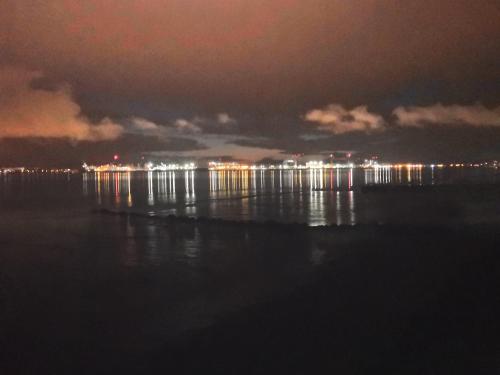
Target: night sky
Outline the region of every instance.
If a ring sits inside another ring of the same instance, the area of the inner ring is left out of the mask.
[[[362,0],[165,0],[51,0],[4,0],[0,2],[0,166],[79,166],[82,161],[105,162],[118,152],[124,161],[190,159],[205,160],[219,158],[255,161],[265,158],[284,159],[299,152],[311,158],[337,151],[350,151],[360,156],[376,154],[386,161],[456,161],[500,158],[500,2],[496,0]]]

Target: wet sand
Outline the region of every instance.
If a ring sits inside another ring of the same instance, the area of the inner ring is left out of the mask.
[[[500,369],[498,344],[500,303],[498,292],[500,234],[497,225],[420,226],[370,225],[312,228],[307,226],[270,223],[239,223],[221,220],[146,217],[95,212],[81,217],[65,214],[30,218],[2,215],[1,290],[3,306],[1,318],[2,374],[125,374],[171,372],[179,373],[264,374],[287,373],[406,373],[495,373]]]

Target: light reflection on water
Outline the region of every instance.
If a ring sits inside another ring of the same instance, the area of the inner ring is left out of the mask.
[[[500,172],[492,168],[404,168],[351,169],[211,171],[108,172],[75,174],[0,174],[0,209],[31,210],[35,214],[44,210],[75,211],[88,212],[96,207],[161,216],[171,215],[218,218],[242,221],[261,221],[300,222],[315,225],[331,224],[350,225],[361,223],[414,223],[434,221],[440,223],[452,220],[486,221],[498,218],[499,193],[492,186],[500,186]],[[428,186],[448,185],[452,189],[419,189],[403,191],[399,189],[366,190],[364,186],[400,186]],[[491,187],[485,189],[483,184],[487,184]],[[483,188],[474,188],[482,183]]]
[[[193,216],[203,216],[239,220],[269,220],[306,222],[311,225],[340,224],[354,225],[361,222],[374,221],[384,221],[386,215],[380,211],[392,212],[398,204],[407,206],[406,219],[411,215],[412,204],[396,194],[387,193],[384,199],[376,199],[361,191],[361,187],[371,185],[430,185],[454,182],[456,177],[440,169],[420,167],[404,167],[400,168],[283,170],[203,171],[127,173],[119,172],[83,173],[83,195],[95,200],[98,205],[115,209],[129,209],[161,215],[171,214]],[[387,200],[387,196],[392,196],[394,201]],[[459,176],[463,178],[463,170]]]
[[[8,312],[7,323],[27,327],[51,345],[74,341],[74,317],[68,311],[84,312],[99,306],[99,321],[113,322],[102,338],[106,339],[126,326],[127,336],[139,338],[139,348],[152,341],[164,344],[167,333],[177,338],[178,333],[200,328],[209,320],[291,291],[310,279],[308,275],[319,265],[330,262],[356,250],[373,246],[374,235],[371,226],[352,231],[305,231],[292,226],[222,225],[214,220],[187,224],[179,220],[155,220],[133,215],[102,215],[92,209],[98,207],[161,215],[171,214],[214,217],[238,220],[269,220],[305,222],[314,225],[334,223],[345,225],[369,222],[448,222],[452,219],[469,220],[498,220],[499,189],[466,189],[465,193],[451,191],[392,191],[366,192],[360,188],[366,185],[397,184],[435,185],[461,182],[468,174],[469,182],[500,182],[496,171],[411,170],[404,168],[391,170],[352,170],[208,172],[101,173],[65,175],[0,175],[0,233],[3,268],[7,273],[5,290],[12,291],[12,302],[27,299]],[[101,348],[102,324],[86,324],[77,334],[85,338],[91,333],[99,338],[97,348]],[[64,322],[58,331],[64,340],[52,344],[53,321]],[[394,230],[382,235],[381,247],[392,243],[397,245],[403,238],[393,241]],[[433,234],[416,243],[416,247],[439,238]],[[40,312],[50,320],[39,325],[37,318]],[[104,345],[114,348],[117,340]],[[26,334],[27,343],[33,336]],[[455,230],[446,235],[454,236]]]

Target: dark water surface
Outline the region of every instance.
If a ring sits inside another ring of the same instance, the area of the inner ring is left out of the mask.
[[[496,373],[499,369],[498,325],[499,303],[499,176],[496,170],[461,169],[423,170],[364,171],[359,169],[318,172],[230,172],[223,175],[206,172],[60,175],[9,175],[0,177],[0,374],[69,374],[155,373],[170,370],[179,373],[332,373],[447,373]],[[169,215],[220,218],[224,221],[175,219]],[[255,224],[271,219],[284,223],[299,222],[311,225]],[[316,228],[310,226],[332,223],[348,226]]]
[[[329,224],[348,225],[371,223],[453,223],[490,222],[498,219],[500,171],[492,168],[403,168],[386,169],[346,169],[290,171],[237,171],[215,172],[199,171],[179,172],[90,173],[67,175],[29,174],[0,176],[0,206],[3,210],[50,211],[64,210],[81,211],[84,216],[88,210],[96,207],[162,216],[168,215],[218,218],[241,221],[258,221],[301,222],[312,226]],[[405,186],[409,189],[396,189]]]

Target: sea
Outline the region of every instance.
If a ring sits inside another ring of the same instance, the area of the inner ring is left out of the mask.
[[[0,206],[3,212],[31,212],[70,211],[83,216],[98,208],[154,216],[201,217],[240,221],[270,221],[304,223],[311,226],[401,223],[417,224],[422,223],[448,224],[458,222],[488,222],[498,219],[498,195],[495,187],[500,181],[500,171],[494,168],[426,167],[404,167],[371,169],[355,168],[304,170],[186,171],[55,174],[47,173],[0,174]]]
[[[447,277],[459,284],[457,265],[489,252],[494,240],[500,217],[500,170],[492,168],[431,167],[404,168],[235,171],[179,171],[115,173],[0,173],[0,348],[0,373],[75,374],[146,373],[166,367],[184,368],[175,358],[166,359],[167,348],[187,347],[183,352],[188,360],[216,347],[211,342],[197,353],[187,342],[250,308],[285,298],[306,285],[314,285],[302,295],[312,297],[328,311],[339,311],[336,302],[354,304],[351,313],[337,316],[339,323],[357,328],[359,319],[348,318],[377,307],[396,312],[394,324],[406,324],[407,312],[423,307],[422,296],[434,296],[434,281]],[[236,328],[226,328],[212,337],[214,342],[227,333],[247,332],[239,344],[221,344],[221,354],[228,350],[236,355],[239,345],[262,345],[255,335],[262,329],[274,338],[271,327],[247,326],[244,317]],[[279,308],[269,310],[279,323],[290,313],[299,321],[312,318],[299,315],[306,297],[291,297],[291,307],[285,315]],[[317,319],[321,340],[331,340],[335,326],[326,314]],[[390,345],[392,338],[386,334],[393,328],[389,320],[380,335]],[[495,273],[481,271],[468,279],[482,280]],[[388,303],[370,307],[370,294]],[[401,287],[401,297],[392,297],[391,286]],[[237,362],[243,367],[258,363],[247,358]],[[450,305],[455,312],[474,304]],[[356,337],[356,346],[364,342],[364,330]],[[329,282],[314,281],[327,272]],[[394,349],[390,358],[406,358]],[[336,280],[336,267],[347,270]],[[357,291],[344,302],[340,302],[352,289]],[[269,354],[279,348],[266,343]],[[225,362],[223,357],[211,367],[216,368]],[[271,362],[286,355],[270,355]],[[438,300],[424,300],[432,306]],[[392,348],[408,348],[394,344]],[[304,350],[311,346],[304,341]]]

